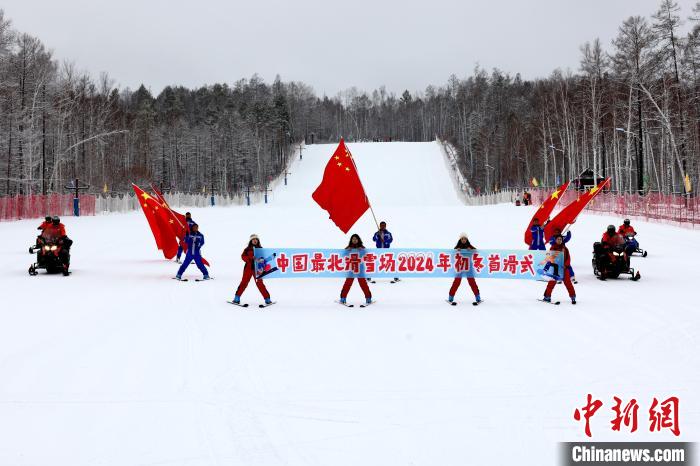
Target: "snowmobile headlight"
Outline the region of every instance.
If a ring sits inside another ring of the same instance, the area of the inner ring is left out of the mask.
[[[44,248],[46,251],[50,250],[50,246],[46,245],[48,246],[44,246]]]
[[[50,247],[51,251],[53,251],[57,250],[57,247],[58,246],[54,245]]]

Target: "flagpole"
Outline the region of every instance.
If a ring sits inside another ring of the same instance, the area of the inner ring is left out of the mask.
[[[347,147],[345,144],[346,150],[350,153],[350,157],[354,167],[357,174],[358,179],[363,188],[363,192],[365,193],[365,198],[367,202],[371,212],[376,226],[378,231],[380,228],[376,216],[374,212],[371,204],[366,193],[366,191],[360,177],[359,172],[354,161],[354,156],[353,158],[352,154]]]

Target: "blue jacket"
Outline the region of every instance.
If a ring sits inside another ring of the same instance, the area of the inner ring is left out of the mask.
[[[384,230],[383,238],[380,238],[380,231],[378,231],[374,234],[373,239],[375,243],[377,248],[389,248],[391,243],[393,242],[393,236],[388,230]]]
[[[568,243],[571,238],[571,232],[569,231],[564,235],[563,242],[564,244]],[[555,244],[555,238],[553,235],[549,240],[549,244],[551,245]]]
[[[191,232],[185,236],[184,240],[187,245],[187,255],[201,256],[201,253],[200,249],[205,243],[204,235],[200,232]]]
[[[530,229],[532,236],[532,241],[529,248],[531,250],[545,250],[544,230],[541,226],[537,226],[533,225]]]

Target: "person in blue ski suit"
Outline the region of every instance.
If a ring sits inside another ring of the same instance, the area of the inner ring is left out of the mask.
[[[531,227],[530,230],[532,238],[529,248],[529,250],[545,250],[545,246],[544,229],[540,224],[539,219],[535,218]]]
[[[205,243],[204,235],[198,231],[198,225],[193,223],[188,234],[184,240],[187,245],[187,252],[184,261],[180,267],[175,278],[179,280],[182,278],[182,275],[193,260],[203,275],[203,279],[206,280],[210,279],[208,271],[202,262],[201,248]]]
[[[566,235],[562,235],[562,231],[556,228],[552,237],[548,241],[551,246],[555,244],[557,236],[562,236],[564,244],[568,243],[572,236],[570,231],[567,231]],[[575,278],[575,274],[573,269],[570,264],[565,268],[568,270],[571,280],[574,284],[578,283]]]
[[[375,242],[376,248],[381,249],[386,248],[390,248],[390,246],[393,241],[393,237],[391,233],[386,228],[386,221],[381,221],[379,225],[379,230],[375,233],[373,237],[373,241]],[[395,281],[399,281],[398,276],[393,279]]]
[[[194,225],[196,222],[193,220],[190,212],[186,212],[185,214],[185,218],[187,225],[187,232],[183,241],[185,241],[188,234],[191,229],[192,225]],[[182,242],[181,244],[179,244],[176,258],[176,262],[180,263],[180,260],[183,250]]]

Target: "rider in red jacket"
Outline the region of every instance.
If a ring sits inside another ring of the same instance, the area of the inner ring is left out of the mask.
[[[636,231],[635,230],[631,225],[631,223],[629,219],[625,219],[622,225],[621,224],[618,230],[618,233],[624,237],[630,236],[634,236],[636,235]]]
[[[624,239],[621,234],[616,231],[614,225],[609,225],[606,231],[603,235],[601,240],[601,244],[607,249],[615,247],[624,244]]]

